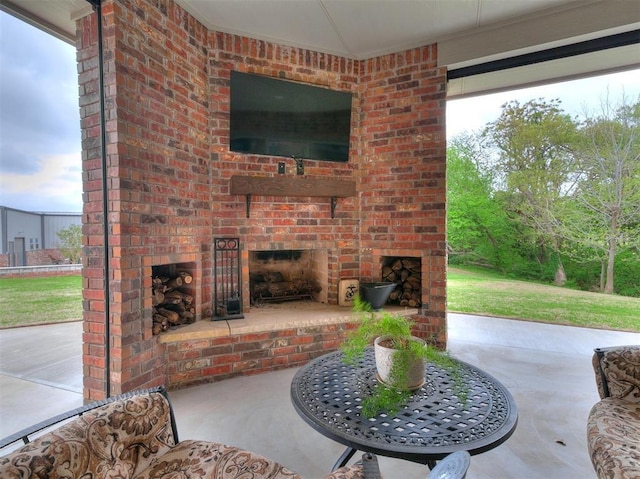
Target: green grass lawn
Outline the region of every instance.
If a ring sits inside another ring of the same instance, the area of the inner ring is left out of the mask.
[[[559,324],[640,332],[640,298],[635,298],[580,291],[548,285],[508,279],[489,272],[472,269],[450,268],[448,275],[448,310],[454,312],[471,313],[517,319],[522,319]]]
[[[82,319],[82,279],[80,275],[71,276],[41,277],[17,278],[0,278],[0,328],[22,325],[38,324]]]
[[[448,276],[448,311],[589,327],[640,332],[640,298],[634,298],[579,291],[547,285],[508,279],[493,273],[472,269],[450,268]],[[13,326],[78,320],[82,318],[82,306],[81,275],[37,278],[0,278],[0,328]]]

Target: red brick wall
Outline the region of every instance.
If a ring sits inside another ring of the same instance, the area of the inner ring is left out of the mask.
[[[76,25],[76,43],[79,80],[82,153],[83,187],[83,369],[84,398],[89,400],[104,399],[106,386],[106,351],[108,342],[105,336],[105,307],[104,286],[105,282],[102,201],[102,191],[100,111],[97,30],[96,14],[82,18]]]
[[[378,279],[381,255],[421,256],[424,279],[422,331],[424,335],[444,325],[445,293],[445,182],[444,109],[445,71],[436,67],[436,50],[433,45],[362,62],[217,32],[210,32],[170,0],[106,0],[102,5],[104,26],[109,240],[110,278],[104,278],[103,217],[96,19],[94,14],[78,22],[78,47],[83,153],[85,265],[83,270],[85,398],[104,397],[106,360],[104,281],[108,281],[110,294],[111,394],[163,383],[176,371],[171,361],[185,345],[166,345],[151,335],[150,269],[153,265],[193,261],[201,266],[200,318],[208,318],[211,304],[212,237],[239,236],[241,240],[243,276],[248,277],[248,250],[285,249],[324,249],[329,253],[329,301],[336,303],[339,278]],[[253,197],[250,218],[245,217],[245,197],[230,195],[229,183],[231,175],[276,175],[278,158],[229,152],[229,76],[233,69],[289,79],[354,93],[350,163],[305,161],[306,176],[356,180],[358,197],[340,199],[333,219],[329,198]],[[299,356],[270,348],[250,370],[268,369],[271,355],[273,368],[298,363]],[[308,347],[324,350],[331,340],[301,332],[301,336],[323,344]],[[211,377],[230,375],[228,369],[204,368]],[[244,373],[234,358],[231,373]],[[245,311],[248,307],[248,284],[244,285]],[[229,340],[251,342],[248,337]]]
[[[26,252],[27,265],[30,266],[48,265],[57,264],[62,264],[65,259],[64,255],[57,249],[40,249],[38,250],[32,250]]]
[[[361,93],[361,159],[359,164],[361,276],[379,282],[383,255],[421,258],[423,283],[421,316],[418,326],[419,335],[426,338],[436,336],[442,344],[446,341],[445,315],[446,305],[446,145],[445,125],[446,103],[446,68],[437,68],[437,51],[435,44],[377,58],[362,62],[359,88]]]
[[[206,29],[169,2],[108,2],[102,5],[103,18],[106,107],[110,275],[107,279],[111,296],[110,306],[111,394],[165,383],[164,347],[151,334],[151,267],[155,265],[195,261],[202,267],[200,304],[211,304],[211,178],[215,175],[209,152],[209,118]],[[79,50],[85,200],[84,227],[87,255],[84,278],[85,314],[84,354],[85,398],[103,397],[105,389],[104,288],[102,210],[97,76],[96,19],[94,14],[80,21]]]
[[[272,197],[252,196],[250,218],[246,218],[244,196],[230,196],[229,187],[231,175],[276,175],[278,161],[287,163],[287,171],[293,171],[294,160],[229,152],[229,134],[230,74],[232,70],[265,75],[356,93],[359,62],[333,56],[212,31],[209,36],[210,60],[210,101],[212,113],[212,132],[211,139],[212,161],[216,168],[212,189],[212,220],[214,235],[240,237],[245,250],[300,249],[319,249],[328,251],[329,259],[328,301],[337,305],[338,283],[340,279],[358,277],[357,246],[357,198],[340,198],[335,217],[331,218],[331,198]],[[352,146],[349,163],[306,160],[304,164],[306,176],[329,177],[343,179],[355,179],[358,157],[357,123],[359,107],[356,98],[352,116]],[[249,285],[245,282],[243,294],[245,311],[249,308]],[[243,277],[248,278],[248,255],[243,258]]]
[[[257,333],[251,333],[218,338],[174,341],[167,345],[167,388],[182,388],[210,381],[214,378],[220,380],[239,375],[247,375],[302,365],[318,356],[337,349],[344,338],[345,332],[354,326],[346,324],[335,324],[315,327],[295,328]]]

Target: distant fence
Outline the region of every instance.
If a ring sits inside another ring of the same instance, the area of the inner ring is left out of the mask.
[[[26,266],[16,267],[0,267],[0,278],[34,276],[59,276],[80,274],[82,270],[82,264],[60,264],[58,265]]]

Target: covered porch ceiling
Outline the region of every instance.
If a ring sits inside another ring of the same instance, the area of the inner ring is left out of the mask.
[[[364,59],[436,42],[438,46],[438,62],[449,70],[448,98],[455,98],[635,68],[640,68],[640,0],[295,0],[175,0],[210,29],[357,59]],[[70,43],[75,41],[75,20],[91,12],[91,7],[87,0],[1,0],[0,8]]]

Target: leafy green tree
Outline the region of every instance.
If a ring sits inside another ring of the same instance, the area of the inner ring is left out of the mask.
[[[447,224],[449,252],[452,257],[465,258],[469,262],[488,263],[503,270],[511,262],[509,258],[512,254],[512,226],[501,203],[492,196],[494,176],[492,170],[486,163],[486,157],[482,155],[481,138],[477,135],[468,134],[457,137],[450,142],[447,151],[447,193],[448,197]]]
[[[601,290],[610,294],[614,292],[614,267],[619,248],[640,250],[640,101],[632,105],[624,99],[621,105],[612,106],[605,102],[600,113],[587,116],[580,131],[582,137],[576,150],[580,174],[575,193],[572,221],[567,221],[565,230],[569,238],[596,251],[600,256],[602,265]]]
[[[82,228],[78,225],[72,225],[67,228],[62,229],[57,232],[57,235],[60,241],[58,248],[72,263],[81,263],[82,247]]]
[[[531,246],[539,251],[538,261],[542,263],[548,260],[549,253],[555,253],[557,260],[556,282],[563,283],[566,278],[560,257],[563,242],[562,221],[558,216],[557,205],[560,199],[574,191],[577,178],[575,160],[572,148],[577,136],[577,126],[575,121],[560,109],[560,100],[537,99],[521,104],[515,100],[503,105],[500,117],[485,128],[484,135],[499,152],[494,166],[501,174],[501,185],[509,201],[507,207],[509,212],[531,231],[536,234],[527,239],[532,242]]]

